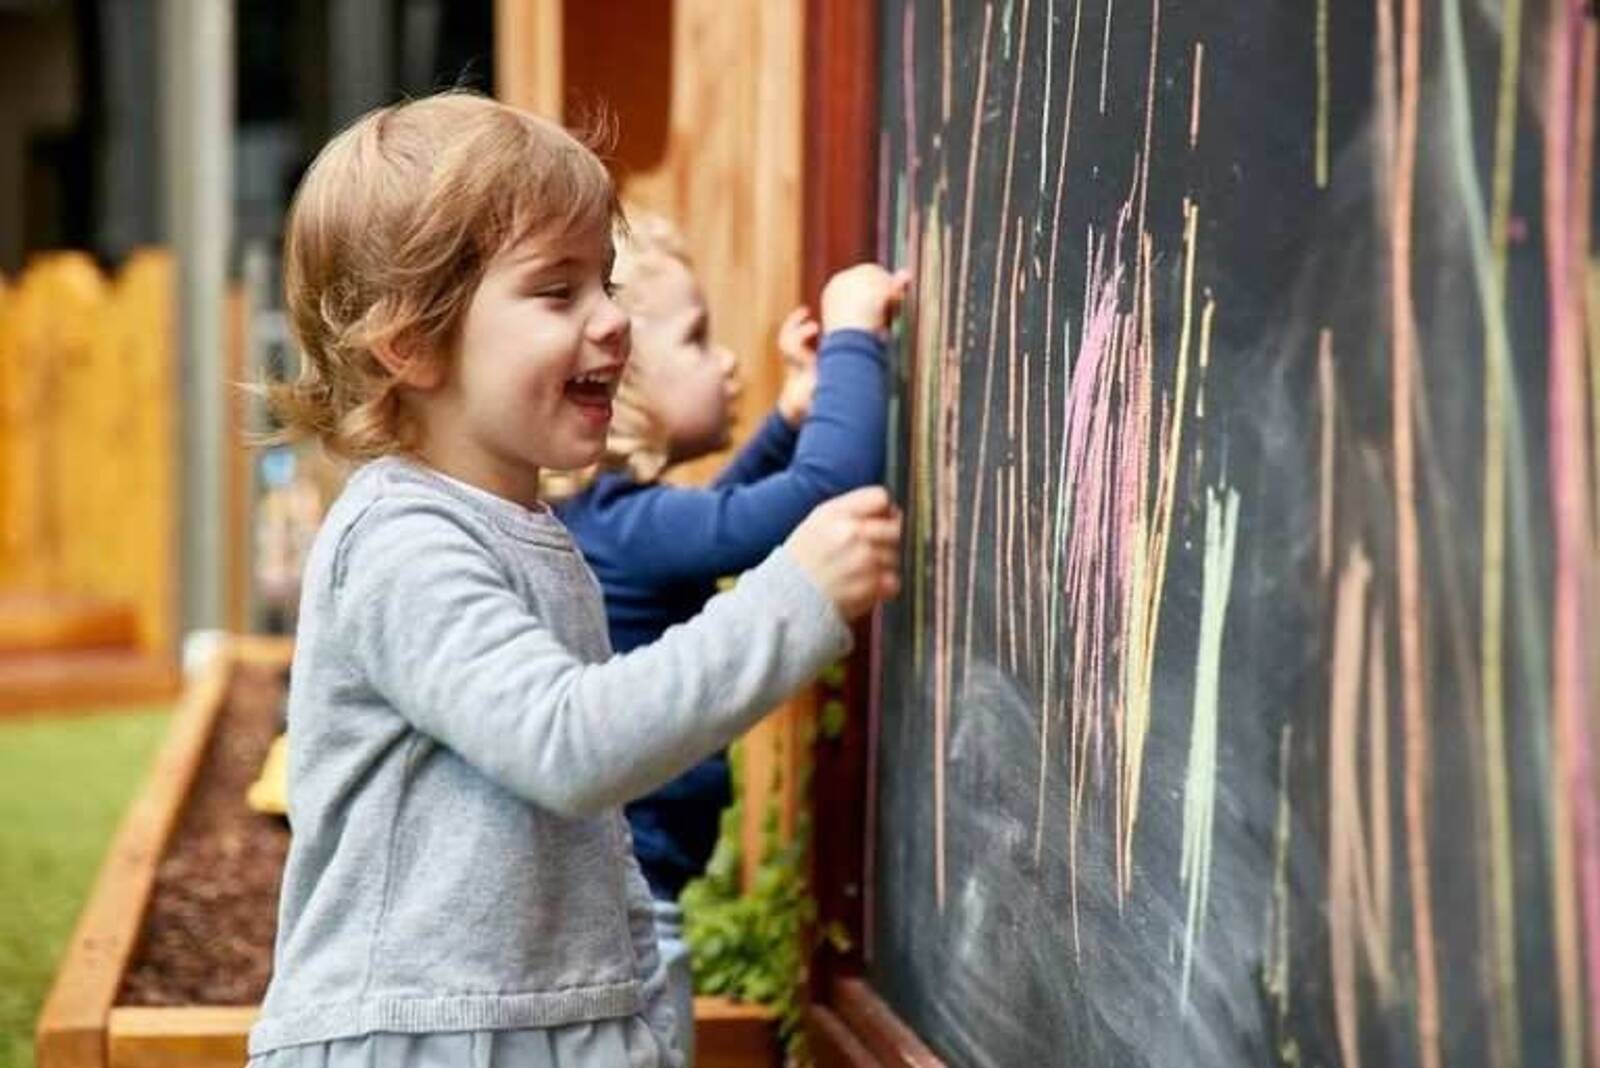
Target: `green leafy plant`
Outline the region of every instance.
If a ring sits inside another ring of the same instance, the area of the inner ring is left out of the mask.
[[[722,815],[718,842],[704,875],[686,886],[680,897],[696,992],[760,1004],[774,1010],[790,1065],[810,1063],[802,1020],[802,991],[817,911],[806,872],[811,820],[803,812],[797,816],[794,835],[785,843],[780,830],[778,791],[773,791],[764,816],[760,861],[748,892],[740,892],[743,754],[736,744],[730,754],[735,801]]]

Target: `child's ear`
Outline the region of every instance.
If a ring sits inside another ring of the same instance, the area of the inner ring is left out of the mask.
[[[444,382],[444,369],[442,361],[413,335],[403,333],[394,337],[383,339],[374,345],[373,352],[376,359],[399,383],[418,390],[426,391],[438,388]]]

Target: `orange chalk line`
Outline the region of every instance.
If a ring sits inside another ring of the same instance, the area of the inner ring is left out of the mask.
[[[1591,617],[1599,558],[1590,501],[1593,456],[1587,454],[1589,440],[1583,374],[1583,275],[1587,262],[1587,202],[1592,172],[1596,27],[1582,17],[1577,2],[1553,4],[1550,18],[1543,142],[1546,275],[1549,289],[1549,424],[1553,522],[1556,546],[1552,713],[1555,728],[1553,772],[1562,802],[1555,806],[1561,837],[1572,836],[1569,845],[1556,841],[1555,860],[1570,865],[1568,886],[1575,884],[1582,907],[1584,956],[1588,969],[1588,1020],[1600,1015],[1600,822],[1594,783],[1593,691],[1587,675],[1597,652]],[[1589,1028],[1590,1064],[1600,1064],[1600,1027]]]
[[[1393,362],[1392,413],[1395,459],[1403,717],[1405,725],[1405,804],[1416,975],[1418,1048],[1421,1068],[1440,1068],[1440,1014],[1433,925],[1430,852],[1427,809],[1431,759],[1422,644],[1421,582],[1416,505],[1413,387],[1417,355],[1413,304],[1411,238],[1420,73],[1421,21],[1420,0],[1403,0],[1400,46],[1401,73],[1390,242]]]
[[[1363,852],[1357,773],[1354,767],[1366,593],[1372,569],[1359,545],[1351,548],[1347,562],[1341,569],[1336,600],[1333,650],[1330,674],[1329,721],[1329,777],[1328,910],[1330,966],[1337,1032],[1342,1064],[1347,1068],[1360,1068],[1359,1011],[1356,984],[1355,932],[1362,875],[1359,868]]]
[[[1001,239],[997,244],[992,276],[991,301],[987,338],[988,345],[978,439],[978,448],[973,477],[973,502],[969,527],[969,546],[964,618],[966,622],[961,665],[963,673],[970,669],[974,628],[972,624],[977,569],[970,562],[977,560],[977,545],[982,526],[984,494],[987,479],[983,473],[988,449],[989,419],[992,406],[998,336],[999,310],[1007,236],[1010,230],[1009,223],[1017,124],[1020,111],[1020,84],[1025,65],[1029,34],[1023,33],[1012,85],[1012,104],[1008,129],[1006,165],[1002,185],[1002,201],[999,216],[1001,223]],[[1025,0],[1023,18],[1026,25],[1029,0]],[[997,513],[996,538],[1000,536],[1000,518]],[[1003,501],[996,497],[995,509],[1003,508]],[[972,197],[970,187],[968,192],[970,212]],[[983,99],[980,95],[977,106],[982,106]],[[964,288],[968,277],[963,273]]]
[[[1186,407],[1184,388],[1187,376],[1186,353],[1180,355],[1177,391],[1169,442],[1159,473],[1152,541],[1146,543],[1144,508],[1135,510],[1133,578],[1129,588],[1133,595],[1133,621],[1128,633],[1133,656],[1124,658],[1124,675],[1131,664],[1136,672],[1124,683],[1126,732],[1122,747],[1123,761],[1120,884],[1124,897],[1131,885],[1132,843],[1139,808],[1144,744],[1150,718],[1150,684],[1157,636],[1178,460],[1176,451]],[[1146,354],[1153,351],[1153,335],[1149,277],[1153,258],[1151,237],[1144,228],[1148,195],[1156,68],[1160,30],[1160,0],[1152,0],[1143,143],[1137,182],[1139,203],[1135,233],[1140,245],[1140,269],[1135,280],[1134,303],[1141,317],[1139,343]],[[1148,426],[1150,390],[1147,382],[1139,394],[1141,430]],[[1146,569],[1154,567],[1155,580],[1149,586],[1142,585]],[[1143,468],[1137,501],[1144,501]],[[1148,376],[1149,360],[1143,361],[1143,371]]]
[[[966,177],[960,260],[954,283],[959,287],[954,339],[955,367],[960,367],[960,353],[966,343],[965,325],[968,271],[973,213],[976,199],[973,195],[977,163],[982,140],[983,114],[992,24],[993,8],[986,5],[979,63],[979,72],[971,111],[973,124]],[[946,890],[945,849],[945,812],[943,783],[944,759],[942,730],[947,726],[951,665],[947,663],[942,666],[940,684],[944,702],[941,713],[936,700],[936,714],[940,730],[936,732],[936,740],[940,743],[937,759],[935,790],[935,885],[937,907],[943,911]],[[952,629],[954,624],[946,605],[944,631]],[[948,418],[950,405],[948,399],[942,396],[942,409]],[[954,460],[948,445],[944,453],[953,467]],[[945,12],[948,48],[949,5]],[[947,442],[951,428],[944,426],[942,432]],[[950,577],[941,570],[941,581],[948,584]],[[942,473],[947,478],[954,476],[947,466]],[[945,569],[953,565],[946,554]],[[947,58],[946,73],[947,87],[949,78]],[[953,512],[945,512],[952,522]]]
[[[1373,830],[1370,914],[1366,917],[1364,929],[1369,963],[1380,998],[1387,1000],[1392,996],[1393,970],[1389,954],[1392,943],[1392,896],[1393,881],[1388,746],[1389,728],[1385,625],[1380,602],[1374,600],[1370,610],[1367,672],[1368,742],[1368,806]]]

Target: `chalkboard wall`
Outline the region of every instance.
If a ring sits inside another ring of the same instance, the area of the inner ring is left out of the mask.
[[[906,592],[880,617],[873,691],[866,946],[870,982],[953,1066],[1600,1065],[1600,571],[1595,464],[1600,434],[1600,266],[1593,257],[1596,24],[1581,2],[1245,0],[890,0],[881,6],[879,241],[887,258],[914,269],[917,288],[899,339],[891,480],[909,514]]]

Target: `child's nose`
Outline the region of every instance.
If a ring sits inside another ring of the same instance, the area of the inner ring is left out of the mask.
[[[608,297],[589,320],[589,334],[591,342],[619,351],[627,351],[631,333],[631,321],[627,313]]]

